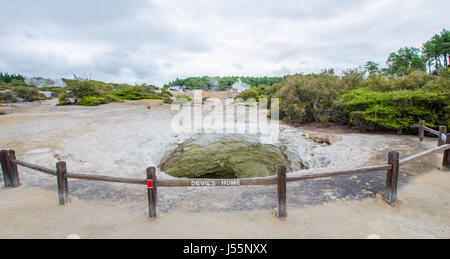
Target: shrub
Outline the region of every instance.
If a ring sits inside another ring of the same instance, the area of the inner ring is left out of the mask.
[[[389,92],[376,92],[365,88],[361,88],[353,91],[343,96],[344,101],[350,120],[351,124],[360,127],[370,129],[384,128],[389,129],[408,129],[411,125],[416,123],[420,120],[425,120],[429,125],[434,127],[438,125],[448,125],[449,121],[449,105],[450,101],[447,97],[435,92],[430,92],[419,90],[401,90]]]
[[[71,103],[69,98],[73,98],[78,100],[82,100],[77,104],[84,105],[97,105],[112,102],[117,102],[123,100],[157,99],[163,99],[160,95],[154,93],[150,87],[138,86],[131,86],[127,84],[110,84],[102,82],[75,77],[74,81],[65,79],[67,85],[66,89],[66,93],[62,93],[59,97],[60,105],[70,104]],[[92,97],[97,97],[97,99],[90,98]]]
[[[260,95],[260,91],[255,87],[254,87],[247,89],[242,92],[235,97],[235,99],[241,99],[246,100],[252,98],[256,100],[258,100],[258,96]]]
[[[379,74],[372,74],[357,88],[367,88],[374,91],[391,91],[395,88],[394,87],[391,80],[386,76]]]
[[[308,122],[325,122],[324,119],[329,117],[329,115],[333,107],[334,102],[338,95],[339,90],[342,88],[342,81],[334,75],[333,71],[325,71],[320,74],[300,75],[289,76],[284,82],[280,83],[280,89],[275,93],[274,97],[280,98],[280,118],[284,119],[285,121],[297,124]]]
[[[17,100],[15,96],[12,91],[7,91],[3,92],[0,92],[0,103],[12,103],[17,102]]]
[[[162,97],[156,94],[152,94],[147,92],[142,92],[143,88],[137,86],[135,87],[130,87],[124,88],[113,93],[113,96],[115,96],[120,99],[125,100],[132,100],[151,99],[163,99]]]
[[[176,98],[176,102],[187,102],[192,101],[192,98],[186,95],[177,95]]]
[[[121,100],[120,98],[112,94],[109,94],[104,97],[110,102],[120,102]]]
[[[245,100],[250,99],[255,99],[257,102],[261,98],[271,99],[270,98],[281,86],[281,84],[277,84],[275,85],[269,86],[263,85],[256,87],[252,87],[248,89],[245,90],[236,96],[235,99],[241,99]],[[270,100],[269,99],[269,104],[270,102]]]
[[[39,89],[42,91],[48,91],[52,92],[52,97],[58,97],[64,93],[66,92],[65,88],[61,87],[43,87]]]
[[[22,86],[20,87],[14,88],[14,90],[13,90],[17,98],[20,98],[24,100],[25,101],[31,102],[37,100],[43,100],[48,99],[47,97],[39,92],[38,88],[34,87],[28,87]]]
[[[6,113],[4,111],[0,111],[0,115],[5,115]]]
[[[58,99],[59,101],[58,105],[66,105],[71,104],[71,102],[69,98],[70,97],[69,93],[65,92],[60,95],[59,95]]]
[[[162,96],[166,96],[173,97],[173,94],[169,91],[167,89],[163,88],[161,91]]]
[[[114,89],[114,85],[104,83],[99,81],[84,79],[75,76],[75,80],[65,80],[67,85],[66,89],[69,93],[69,97],[77,99],[81,99],[85,97],[93,97],[91,96],[100,97],[104,97],[104,96],[112,93]]]
[[[414,90],[422,88],[426,83],[432,80],[432,76],[424,72],[416,70],[404,77],[401,77],[395,80],[394,84],[394,88],[398,90],[405,89]]]
[[[90,97],[85,97],[81,99],[78,103],[79,105],[88,106],[95,106],[103,104],[105,104],[109,103],[108,99],[104,98],[106,97],[102,97],[88,96]]]
[[[173,102],[172,98],[168,96],[164,96],[166,97],[163,97],[164,103],[168,104],[172,104]]]

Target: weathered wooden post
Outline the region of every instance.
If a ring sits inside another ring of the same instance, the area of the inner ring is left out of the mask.
[[[147,177],[147,181],[148,195],[149,215],[150,218],[156,218],[157,212],[156,214],[157,198],[157,189],[156,180],[157,182],[156,173],[156,168],[154,167],[150,167],[146,169]]]
[[[388,159],[388,164],[392,165],[392,168],[387,171],[387,180],[386,185],[385,196],[384,198],[387,203],[392,204],[397,200],[397,191],[399,172],[399,153],[395,151],[391,151],[393,152],[389,152]]]
[[[5,187],[10,187],[12,186],[10,172],[7,165],[7,151],[5,150],[1,150],[0,153],[0,160],[2,171],[3,178]]]
[[[442,134],[445,134],[443,135],[447,134],[447,127],[445,126],[440,126],[439,134],[438,139],[438,146],[441,146],[445,144],[444,140],[442,138]]]
[[[0,161],[2,169],[5,187],[19,187],[20,185],[20,180],[18,172],[18,169],[16,164],[12,162],[12,160],[16,160],[15,150],[3,150],[1,151],[0,152]]]
[[[448,149],[444,151],[442,166],[442,168],[444,168],[448,170],[450,169],[450,150]],[[450,134],[447,134],[446,136],[446,140],[445,144],[450,144]]]
[[[69,202],[68,187],[68,179],[66,175],[67,174],[66,163],[67,162],[61,161],[57,162],[56,166],[57,172],[56,177],[57,175],[57,182],[59,199],[59,203],[60,205],[64,205]]]
[[[278,217],[283,218],[281,217],[286,217],[287,213],[286,212],[286,184],[287,180],[286,175],[286,166],[284,165],[278,165],[278,181],[277,185],[278,203]]]
[[[419,125],[419,139],[421,143],[424,139],[424,129],[423,127],[425,126],[425,122],[424,120],[420,120]]]

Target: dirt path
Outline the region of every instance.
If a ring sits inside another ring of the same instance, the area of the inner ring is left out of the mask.
[[[147,219],[146,211],[133,208],[128,204],[106,201],[94,201],[76,200],[67,206],[57,207],[57,196],[55,191],[38,188],[0,189],[0,238],[65,238],[72,233],[84,238],[367,238],[370,234],[385,238],[450,238],[450,213],[449,209],[450,173],[435,170],[416,179],[413,183],[402,188],[399,192],[400,203],[394,207],[389,206],[379,199],[367,199],[359,201],[351,201],[341,200],[299,209],[288,205],[288,217],[284,220],[280,220],[267,210],[219,213],[206,212],[190,213],[178,210],[161,215],[155,220]]]

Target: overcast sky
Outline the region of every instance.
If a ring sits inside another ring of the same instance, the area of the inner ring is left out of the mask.
[[[248,1],[244,0],[182,0],[178,1],[122,0],[0,0],[0,71],[21,73],[27,76],[62,77],[71,78],[75,74],[110,82],[151,83],[160,85],[179,77],[206,75],[215,76],[235,75],[256,76],[317,72],[324,68],[333,68],[337,71],[361,65],[369,59],[384,64],[389,53],[405,46],[419,46],[444,28],[450,28],[450,0],[421,1],[417,0],[378,0],[374,1],[358,0],[353,1],[337,0]]]

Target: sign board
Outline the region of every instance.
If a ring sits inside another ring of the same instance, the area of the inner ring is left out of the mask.
[[[204,187],[223,186],[240,186],[240,179],[225,179],[223,180],[195,180],[191,181],[191,186],[200,187]]]

